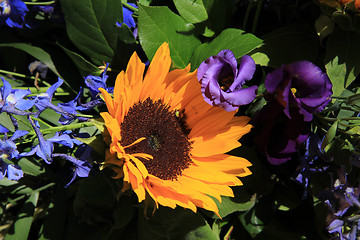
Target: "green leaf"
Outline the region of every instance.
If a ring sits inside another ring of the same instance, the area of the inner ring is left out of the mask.
[[[325,59],[326,66],[325,64],[326,71],[333,85],[333,94],[338,97],[343,91],[346,88],[353,82],[360,72],[360,61],[358,61],[358,57],[360,54],[360,47],[358,43],[360,42],[360,34],[352,31],[344,31],[339,28],[335,28],[334,32],[330,35],[327,44],[326,48],[327,48]]]
[[[47,65],[47,67],[53,71],[56,75],[60,77],[60,75],[56,69],[54,64],[51,58],[50,54],[49,54],[45,51],[42,49],[38,47],[23,43],[7,43],[9,44],[2,43],[4,44],[0,44],[0,47],[11,47],[22,50],[23,51],[29,54],[37,59]]]
[[[100,76],[101,70],[78,54],[69,50],[63,46],[59,44],[58,44],[72,60],[77,67],[79,71],[83,78],[84,77],[90,75]]]
[[[11,120],[8,114],[4,112],[3,111],[0,115],[0,121],[2,126],[6,128],[12,132],[16,131],[15,130],[14,125],[13,125]]]
[[[14,224],[14,231],[9,233],[5,236],[5,240],[15,240],[28,239],[28,235],[32,224],[35,208],[37,204],[39,195],[39,192],[35,192],[30,195],[30,196],[26,201],[25,203],[21,209],[16,221]]]
[[[260,218],[255,214],[256,212],[254,208],[249,211],[241,214],[239,215],[239,219],[243,226],[249,234],[253,237],[254,237],[262,231],[263,231],[264,225]]]
[[[191,61],[192,69],[196,69],[201,63],[203,61],[213,55],[218,54],[221,50],[226,49],[230,49],[234,54],[237,59],[248,53],[256,48],[261,46],[262,40],[258,38],[252,34],[246,33],[242,30],[229,28],[225,30],[217,37],[213,41],[209,43],[205,43],[197,47],[195,50]]]
[[[139,28],[139,34],[140,42],[149,60],[152,59],[156,51],[163,42],[168,42],[170,49],[170,55],[175,67],[183,68],[187,66],[193,53],[193,50],[200,44],[200,40],[195,37],[194,35],[189,32],[189,26],[184,19],[172,12],[166,7],[150,7],[139,5],[139,16],[138,20]]]
[[[232,213],[238,211],[246,211],[250,209],[255,205],[256,199],[256,194],[252,195],[251,195],[246,191],[240,187],[233,189],[234,195],[234,197],[228,197],[222,196],[221,199],[222,199],[221,203],[216,199],[212,197],[213,201],[214,200],[218,207],[219,211],[219,215],[223,218]],[[214,214],[213,219],[214,218],[219,218]]]
[[[39,165],[34,163],[28,159],[26,158],[21,158],[18,163],[17,165],[19,165],[24,172],[25,173],[30,175],[37,176],[45,172],[45,169],[40,166]]]
[[[111,62],[114,55],[114,51],[116,51],[117,43],[120,31],[116,25],[116,22],[122,22],[122,4],[120,0],[109,0],[105,1],[101,0],[83,0],[79,1],[67,0],[60,0],[66,23],[66,27],[68,35],[71,41],[82,51],[97,65],[102,65],[103,62]]]
[[[321,145],[321,149],[324,149],[334,138],[336,134],[338,126],[339,121],[335,121],[329,129],[325,136],[325,137]]]
[[[314,62],[317,60],[320,47],[318,37],[314,29],[308,26],[298,24],[300,25],[292,25],[280,28],[270,33],[263,36],[264,41],[264,45],[252,52],[252,54],[256,53],[260,53],[260,55],[256,56],[258,63],[262,65],[266,65],[276,68],[282,65],[301,60],[308,60]]]
[[[190,23],[198,23],[206,20],[208,17],[206,10],[202,1],[203,0],[174,0],[175,7],[183,18]]]
[[[145,218],[142,211],[139,211],[138,220],[138,229],[139,239],[147,240],[147,239],[151,240],[164,239],[170,240],[175,239],[195,239],[212,240],[216,240],[217,238],[211,228],[200,214],[197,214],[188,209],[184,209],[179,207],[173,209],[166,207],[160,207],[151,218]]]

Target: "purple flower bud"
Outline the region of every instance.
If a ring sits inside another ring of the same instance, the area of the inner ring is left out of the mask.
[[[214,106],[218,106],[223,108],[227,111],[235,111],[239,106],[248,104],[255,99],[256,95],[257,86],[253,86],[246,88],[242,88],[246,81],[251,80],[256,69],[255,61],[251,57],[246,55],[241,58],[239,66],[233,53],[229,50],[221,50],[218,54],[207,59],[199,66],[197,73],[197,77],[201,85],[202,94],[206,102]]]
[[[332,85],[328,77],[319,67],[308,61],[300,61],[285,65],[284,65],[268,74],[265,80],[265,86],[268,92],[275,95],[276,100],[284,107],[284,113],[291,119],[290,108],[294,107],[299,109],[299,113],[304,115],[304,121],[311,121],[313,117],[313,114],[322,111],[331,99],[332,91]]]

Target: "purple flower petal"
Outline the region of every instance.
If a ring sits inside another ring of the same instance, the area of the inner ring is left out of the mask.
[[[322,111],[331,99],[332,91],[332,84],[328,77],[319,67],[308,61],[299,61],[287,65],[283,65],[279,68],[268,74],[265,80],[265,86],[268,92],[275,95],[277,101],[284,106],[284,113],[291,119],[290,109],[295,108],[303,115],[305,121],[311,121],[313,117],[313,114]]]
[[[251,79],[255,71],[256,67],[255,63],[251,57],[245,55],[240,61],[240,65],[238,69],[236,59],[233,53],[229,50],[222,50],[216,56],[212,56],[200,64],[197,73],[197,77],[201,85],[202,94],[206,102],[214,106],[218,106],[223,108],[227,111],[235,111],[239,106],[247,104],[251,102],[255,99],[257,86],[253,86],[248,88],[242,88],[242,86],[246,81]]]

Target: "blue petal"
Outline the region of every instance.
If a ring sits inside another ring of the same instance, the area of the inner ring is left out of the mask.
[[[14,133],[10,138],[10,140],[14,140],[23,136],[27,135],[29,132],[27,131],[22,130],[18,130],[14,132]]]
[[[64,134],[60,136],[56,135],[53,137],[47,140],[54,143],[55,142],[71,148],[72,148],[74,143],[73,144],[73,139],[71,139],[69,135]]]
[[[5,133],[9,131],[8,129],[1,125],[0,126],[0,133]]]
[[[11,180],[16,180],[16,181],[23,177],[23,172],[19,166],[15,165],[16,166],[12,165],[8,165],[7,171],[8,179]]]
[[[46,92],[49,99],[51,100],[53,95],[57,88],[61,86],[63,82],[64,81],[60,78],[58,78],[58,82],[57,82],[50,87],[48,89]]]
[[[4,102],[5,101],[7,97],[8,97],[12,90],[12,88],[9,82],[7,81],[3,78],[1,78],[3,83],[3,87],[1,89],[1,98]]]

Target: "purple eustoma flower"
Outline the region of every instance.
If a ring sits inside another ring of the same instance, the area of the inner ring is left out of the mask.
[[[232,111],[237,110],[239,106],[248,104],[255,99],[256,95],[257,86],[252,86],[247,88],[243,88],[244,83],[251,79],[256,69],[255,61],[251,57],[246,55],[241,58],[239,66],[233,53],[229,50],[221,50],[218,54],[207,59],[199,66],[197,73],[197,77],[201,85],[202,94],[206,102],[214,106],[218,106],[223,108],[227,111]]]
[[[26,4],[23,1],[19,0],[5,0],[1,2],[0,3],[0,25],[2,25],[6,24],[10,27],[14,27],[21,28],[23,27],[24,21],[25,16],[28,11]]]
[[[282,106],[275,101],[272,101],[267,104],[253,120],[253,124],[259,133],[255,138],[255,142],[260,151],[266,155],[268,161],[275,166],[286,162],[292,158],[293,154],[297,152],[301,144],[304,143],[309,136],[310,132],[310,123],[303,120],[303,116],[295,112],[293,113],[293,118],[288,118],[283,112]]]
[[[313,114],[322,111],[331,99],[332,91],[332,84],[325,72],[324,74],[321,69],[309,61],[300,61],[285,65],[284,65],[268,74],[265,80],[265,86],[268,92],[275,95],[276,100],[284,107],[284,113],[290,118],[292,117],[290,113],[290,108],[295,107],[299,109],[299,113],[304,115],[304,121],[311,121],[313,117]]]

